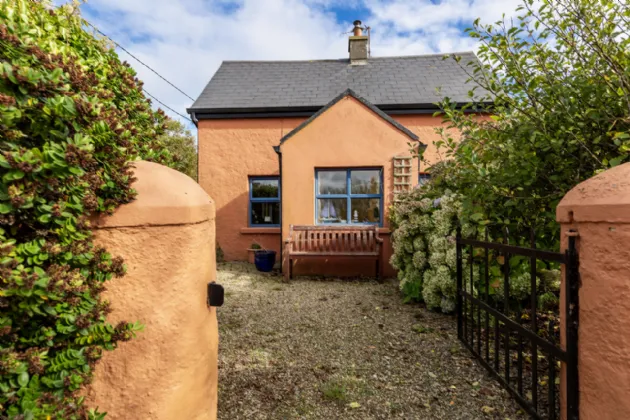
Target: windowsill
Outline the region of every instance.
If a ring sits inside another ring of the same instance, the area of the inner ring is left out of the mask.
[[[279,235],[282,228],[278,227],[245,227],[240,229],[240,233],[246,235],[270,234],[275,234]]]
[[[254,235],[263,234],[278,235],[282,232],[280,227],[263,228],[265,227],[246,227],[240,229],[240,233],[244,235]],[[380,227],[379,226],[378,231],[379,234],[390,235],[391,233],[390,228]]]

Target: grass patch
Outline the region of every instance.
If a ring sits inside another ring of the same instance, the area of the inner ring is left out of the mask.
[[[434,331],[433,328],[426,327],[422,325],[418,324],[414,324],[412,327],[412,330],[417,333],[420,334],[426,334],[431,333]]]
[[[372,393],[365,380],[349,375],[340,376],[336,375],[321,385],[320,389],[325,399],[344,403],[350,401],[356,401]]]
[[[338,380],[331,380],[324,383],[320,388],[324,398],[331,401],[344,402],[348,399],[348,390],[345,384]]]

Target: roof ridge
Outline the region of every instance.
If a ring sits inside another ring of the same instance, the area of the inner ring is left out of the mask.
[[[452,55],[459,55],[468,54],[477,55],[472,51],[455,51],[457,52],[439,53],[424,54],[412,55],[407,55],[387,56],[371,57],[368,59],[377,59],[398,58],[411,58],[438,57],[442,57]]]
[[[341,58],[335,59],[331,58],[329,59],[284,60],[223,60],[222,63],[294,63],[323,62],[332,62],[349,61],[349,58]],[[474,51],[459,51],[455,52],[411,55],[383,56],[371,57],[367,60],[376,60],[398,58],[406,59],[417,58],[443,57],[450,55],[457,55],[470,54],[475,55]]]
[[[350,61],[346,58],[340,58],[338,59],[321,59],[299,60],[225,60],[221,63],[294,63],[317,62],[329,62]]]

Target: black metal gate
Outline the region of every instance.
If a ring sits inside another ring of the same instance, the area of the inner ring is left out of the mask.
[[[536,250],[533,231],[530,238],[531,248],[491,242],[478,240],[464,239],[458,230],[457,239],[457,315],[458,337],[486,369],[511,393],[518,402],[534,419],[559,419],[561,394],[566,397],[567,420],[578,420],[578,370],[577,361],[579,265],[574,234],[569,236],[568,250],[564,253]],[[538,311],[537,264],[564,265],[564,290],[567,300],[563,314]],[[529,277],[531,292],[528,302],[518,302],[514,308],[514,299],[510,299],[510,260],[520,264],[521,276],[523,271],[523,264],[529,264]],[[566,376],[565,389],[560,390],[560,364]],[[564,349],[559,345],[560,333],[566,337],[566,345]],[[560,316],[564,322],[564,331],[561,331]],[[465,265],[471,270],[465,274]],[[502,296],[496,296],[497,291],[502,292]]]

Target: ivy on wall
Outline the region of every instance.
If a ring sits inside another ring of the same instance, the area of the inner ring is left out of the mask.
[[[123,260],[92,244],[89,215],[102,212],[112,213],[116,207],[133,199],[131,161],[142,159],[168,164],[172,162],[171,156],[157,139],[165,130],[167,120],[162,111],[154,111],[142,92],[142,84],[128,64],[121,62],[113,49],[87,31],[75,4],[54,9],[44,2],[29,0],[4,0],[0,5],[0,418],[45,419],[101,418],[102,414],[84,407],[78,391],[91,380],[95,364],[105,350],[113,350],[118,342],[131,339],[140,326],[130,321],[111,326],[106,319],[110,306],[100,298],[108,280],[125,275]]]

